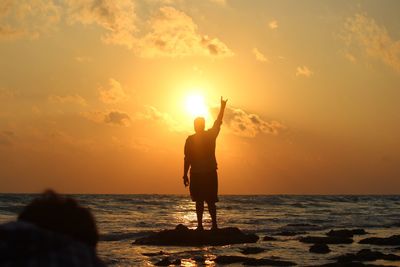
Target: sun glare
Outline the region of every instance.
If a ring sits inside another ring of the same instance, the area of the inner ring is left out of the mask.
[[[185,104],[186,109],[190,116],[195,117],[207,117],[208,115],[208,109],[205,103],[204,97],[200,94],[191,94],[186,97]]]

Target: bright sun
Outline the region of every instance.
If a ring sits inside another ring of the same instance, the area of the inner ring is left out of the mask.
[[[204,97],[200,94],[191,94],[186,97],[185,102],[185,106],[188,113],[193,117],[199,117],[199,116],[203,117],[207,117],[208,115],[208,109],[205,103]]]

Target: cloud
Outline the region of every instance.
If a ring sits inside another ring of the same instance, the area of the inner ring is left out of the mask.
[[[116,1],[112,0],[67,0],[67,8],[68,20],[69,24],[80,23],[85,25],[96,24],[108,31],[101,37],[103,41],[108,44],[113,44],[122,45],[131,48],[135,42],[134,34],[137,30],[136,25],[136,17],[134,3],[130,0],[120,0]]]
[[[10,131],[5,130],[0,132],[0,145],[5,146],[9,146],[13,144],[13,140],[15,137],[15,133],[11,131]]]
[[[101,101],[107,104],[113,104],[124,101],[128,100],[129,98],[128,94],[124,91],[121,85],[117,80],[110,78],[109,81],[109,87],[107,88],[100,87],[98,90],[100,95],[99,97]]]
[[[51,0],[20,1],[16,0],[2,0],[0,3],[0,39],[7,40],[25,38],[33,39],[38,37],[43,34],[55,29],[55,25],[60,21],[60,7]]]
[[[182,131],[184,130],[168,113],[159,111],[156,107],[147,105],[143,107],[146,109],[142,112],[138,112],[135,117],[140,120],[154,121],[160,123],[164,124],[168,126],[169,130],[174,131]]]
[[[106,113],[104,118],[104,122],[107,123],[115,125],[124,126],[129,126],[131,121],[130,117],[127,113],[118,111],[112,111],[108,113]]]
[[[296,76],[302,76],[309,77],[313,75],[314,74],[313,71],[312,71],[306,66],[299,67],[301,66],[297,67],[296,72]]]
[[[4,88],[0,88],[0,99],[10,99],[14,98],[16,94],[15,93],[15,92],[9,89]]]
[[[140,41],[139,45],[135,50],[141,57],[174,57],[197,56],[205,56],[228,57],[233,56],[233,53],[223,42],[216,38],[211,38],[206,35],[201,35],[198,31],[198,27],[188,15],[171,7],[162,7],[157,14],[152,17],[149,22],[150,30]]]
[[[253,52],[255,56],[257,61],[266,62],[269,60],[256,48],[253,48],[252,52]]]
[[[268,25],[270,29],[275,30],[278,28],[278,22],[277,20],[273,20],[269,22]]]
[[[283,130],[287,128],[280,123],[276,121],[267,121],[261,118],[259,115],[250,113],[238,108],[233,108],[227,107],[225,113],[224,122],[233,133],[240,136],[247,137],[254,137],[259,134],[271,134],[276,135]]]
[[[129,126],[131,122],[131,119],[128,113],[121,111],[116,110],[112,110],[110,111],[105,111],[107,112],[100,111],[82,112],[81,115],[85,118],[91,121],[98,123],[104,123],[117,126]]]
[[[370,57],[380,60],[387,65],[391,67],[398,72],[400,72],[400,41],[392,38],[384,26],[378,25],[374,19],[369,17],[365,14],[356,14],[356,15],[348,18],[345,23],[344,28],[344,32],[342,37],[348,46],[355,46],[355,48],[360,49],[360,48]]]
[[[87,106],[87,103],[85,99],[79,95],[77,94],[73,94],[75,95],[68,95],[62,96],[56,95],[52,95],[48,97],[48,100],[53,103],[62,103],[60,104],[68,103],[77,104],[83,106]]]

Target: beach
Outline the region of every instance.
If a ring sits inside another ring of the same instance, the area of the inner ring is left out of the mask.
[[[255,243],[218,246],[180,247],[176,246],[155,246],[133,245],[134,240],[164,229],[174,229],[179,223],[191,228],[195,228],[196,220],[194,204],[187,195],[71,195],[83,205],[91,209],[96,219],[101,238],[98,248],[98,253],[105,263],[111,266],[151,266],[165,258],[179,259],[182,266],[216,266],[215,259],[219,256],[246,256],[259,259],[264,258],[293,262],[300,266],[314,266],[335,262],[333,258],[346,253],[356,253],[363,249],[369,249],[387,254],[399,255],[399,246],[388,246],[360,244],[360,240],[370,237],[387,237],[400,234],[400,196],[298,196],[284,195],[262,196],[237,195],[221,196],[218,205],[218,219],[220,227],[237,227],[244,232],[258,235],[260,239]],[[311,244],[300,242],[301,237],[312,236],[325,236],[331,229],[364,229],[366,234],[353,236],[351,244],[328,244],[330,252],[325,254],[309,252]],[[28,194],[0,194],[0,223],[15,220],[17,213],[36,195]],[[374,260],[373,264],[400,266],[400,261]],[[246,255],[242,252],[247,248],[259,247],[264,251],[254,254]],[[210,228],[210,217],[205,213],[205,229]],[[277,240],[263,240],[267,236]],[[236,263],[230,266],[242,266],[242,263]]]

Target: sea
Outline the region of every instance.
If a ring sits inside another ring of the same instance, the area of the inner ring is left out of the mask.
[[[314,266],[332,262],[332,257],[358,251],[365,248],[389,254],[400,255],[399,247],[387,247],[358,244],[359,240],[366,237],[387,237],[395,234],[400,235],[400,196],[338,195],[331,196],[283,195],[222,195],[217,205],[219,227],[237,227],[245,232],[257,234],[261,239],[256,243],[219,246],[185,247],[153,246],[132,245],[132,242],[136,239],[164,229],[173,229],[180,223],[192,228],[196,227],[195,206],[188,195],[102,195],[68,195],[74,198],[82,205],[90,208],[96,219],[101,238],[97,248],[99,256],[108,266],[153,266],[165,256],[181,260],[181,266],[218,266],[213,260],[219,255],[242,255],[241,250],[246,247],[261,247],[266,251],[248,257],[277,259],[294,262],[299,266]],[[316,235],[323,235],[331,229],[353,229],[362,228],[369,233],[363,236],[355,236],[353,244],[337,245],[329,245],[331,252],[327,254],[315,254],[309,252],[310,245],[299,242],[299,236]],[[23,207],[36,196],[32,194],[0,194],[0,224],[14,220]],[[400,261],[386,261],[380,260],[372,263],[383,265],[400,266]],[[204,225],[206,229],[210,227],[210,218],[205,207]],[[276,237],[277,241],[263,241],[264,236]],[[156,253],[162,251],[164,255],[146,256],[148,253]],[[229,266],[241,266],[239,263]]]

